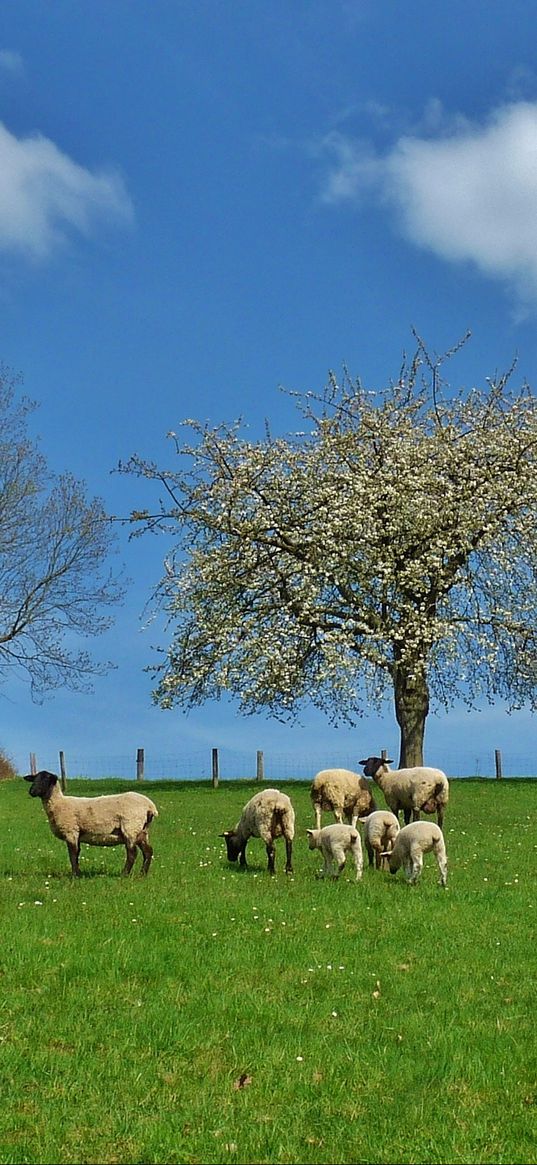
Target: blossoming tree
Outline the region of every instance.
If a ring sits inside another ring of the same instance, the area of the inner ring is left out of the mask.
[[[527,386],[513,391],[510,373],[487,383],[487,388],[453,393],[441,376],[444,357],[433,359],[417,336],[417,353],[386,390],[371,392],[345,374],[340,384],[332,374],[324,393],[297,397],[307,430],[285,438],[245,439],[238,424],[211,428],[190,420],[186,445],[172,432],[180,468],[165,470],[136,457],[121,468],[160,484],[165,494],[156,509],[133,512],[138,531],[163,530],[172,538],[163,577],[153,596],[156,609],[165,614],[172,639],[153,669],[155,701],[163,707],[192,706],[227,692],[237,697],[244,713],[264,709],[277,716],[293,716],[307,699],[334,719],[351,721],[391,694],[400,731],[400,765],[422,763],[425,725],[431,701],[447,707],[460,697],[471,707],[479,697],[506,699],[511,707],[537,703],[537,401]]]

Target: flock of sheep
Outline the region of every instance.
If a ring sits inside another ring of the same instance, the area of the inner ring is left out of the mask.
[[[414,885],[420,877],[424,854],[432,851],[438,864],[441,886],[447,885],[447,859],[442,827],[450,789],[446,775],[439,769],[420,767],[390,770],[390,761],[373,756],[359,762],[364,768],[364,777],[345,769],[326,769],[315,775],[310,792],[317,828],[307,830],[309,849],[320,849],[324,862],[320,876],[339,877],[350,854],[354,862],[357,881],[363,876],[363,856],[358,821],[364,825],[364,841],[370,865],[391,870],[394,875],[402,866],[409,882]],[[23,778],[31,784],[30,795],[41,799],[53,834],[66,843],[73,875],[80,876],[79,857],[81,843],[99,846],[124,845],[126,850],[125,876],[132,871],[138,848],[143,858],[142,873],[148,873],[153,854],[148,835],[149,828],[158,811],[151,799],[137,791],[93,797],[65,796],[56,775],[43,770]],[[224,832],[228,860],[246,866],[246,845],[250,837],[260,837],[265,843],[270,874],[275,873],[275,840],[283,836],[286,848],[286,873],[292,873],[292,847],[295,830],[295,814],[290,798],[279,790],[266,788],[255,794],[247,803],[235,828]],[[378,810],[371,791],[371,782],[370,777],[383,793],[388,809]],[[332,812],[337,823],[321,828],[321,812]],[[420,820],[420,812],[437,815],[437,823]],[[404,827],[400,827],[399,812],[404,816]]]

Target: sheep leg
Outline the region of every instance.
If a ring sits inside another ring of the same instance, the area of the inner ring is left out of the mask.
[[[126,860],[125,865],[122,871],[122,876],[127,876],[130,874],[136,858],[137,851],[136,842],[131,847],[125,842],[126,856]]]
[[[372,846],[368,839],[366,841],[366,847],[368,855],[368,863],[370,867],[373,865],[374,857],[374,850]],[[375,856],[376,864],[376,868],[379,869],[379,857],[377,853]]]
[[[68,841],[66,841],[71,865],[72,875],[76,877],[80,877],[81,873],[79,865],[80,842],[73,843]]]
[[[419,821],[420,819],[420,809],[418,808],[414,808],[413,811],[412,815],[413,821]]]
[[[410,823],[411,813],[411,809],[409,808],[404,808],[403,810],[404,822],[406,826]]]
[[[153,855],[153,849],[149,843],[146,831],[144,830],[137,836],[136,843],[141,852],[143,857],[142,872],[143,875],[147,874],[150,866]]]
[[[239,863],[241,867],[245,868],[247,867],[246,856],[246,841],[239,852]]]
[[[315,811],[316,825],[315,827],[318,831],[321,827],[321,805],[317,803],[314,805]]]
[[[421,874],[423,865],[423,855],[421,851],[415,852],[411,855],[411,862],[410,869],[411,871],[409,880],[412,885],[416,884]]]
[[[439,884],[444,887],[447,885],[447,860],[445,856],[437,853],[437,861],[440,874]]]
[[[275,875],[275,849],[274,842],[272,841],[266,844],[266,849],[268,861],[268,870],[271,875]]]
[[[437,803],[437,823],[440,829],[443,830],[444,810],[444,806]]]
[[[292,841],[287,839],[286,840],[286,858],[285,873],[293,873],[292,864]]]

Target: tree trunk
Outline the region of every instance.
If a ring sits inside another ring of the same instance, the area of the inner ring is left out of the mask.
[[[413,669],[409,676],[410,665],[399,664],[395,666],[393,675],[396,718],[400,729],[400,746],[399,767],[411,767],[423,764],[423,748],[426,720],[429,709],[429,695],[426,677],[423,669]]]

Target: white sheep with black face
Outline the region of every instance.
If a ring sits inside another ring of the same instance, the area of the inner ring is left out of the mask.
[[[81,843],[96,846],[112,846],[123,844],[126,850],[126,861],[122,873],[128,876],[134,864],[138,847],[143,857],[142,874],[148,873],[153,854],[148,835],[149,826],[158,813],[156,806],[147,796],[133,791],[117,794],[88,797],[67,796],[63,794],[57,776],[47,771],[43,771],[23,777],[31,784],[29,795],[41,799],[52,833],[67,844],[73,876],[80,876],[79,857]]]
[[[417,821],[405,826],[399,831],[392,850],[384,854],[388,862],[390,873],[395,874],[399,868],[403,866],[407,881],[414,886],[420,877],[422,871],[424,854],[433,851],[440,873],[439,884],[444,887],[447,885],[447,856],[443,833],[435,822]]]
[[[375,756],[359,761],[364,767],[364,776],[371,777],[382,790],[388,807],[397,816],[402,809],[405,825],[410,822],[411,816],[414,821],[419,820],[420,812],[428,814],[436,813],[439,827],[443,827],[444,813],[449,797],[449,783],[445,773],[440,769],[423,766],[408,767],[395,770],[390,770],[391,761]]]
[[[337,879],[345,867],[347,856],[351,855],[355,866],[357,882],[362,878],[363,866],[363,860],[361,842],[359,831],[351,825],[336,823],[320,829],[307,829],[309,849],[320,849],[324,860],[323,868],[319,874],[321,878],[330,876]]]
[[[263,789],[249,800],[244,807],[240,818],[234,829],[226,831],[220,835],[225,839],[228,860],[233,862],[239,858],[241,867],[246,867],[246,846],[250,837],[260,837],[265,843],[268,861],[268,872],[275,874],[275,840],[281,836],[285,838],[286,852],[285,873],[292,873],[292,845],[295,827],[295,814],[290,798],[285,794],[275,789]]]

